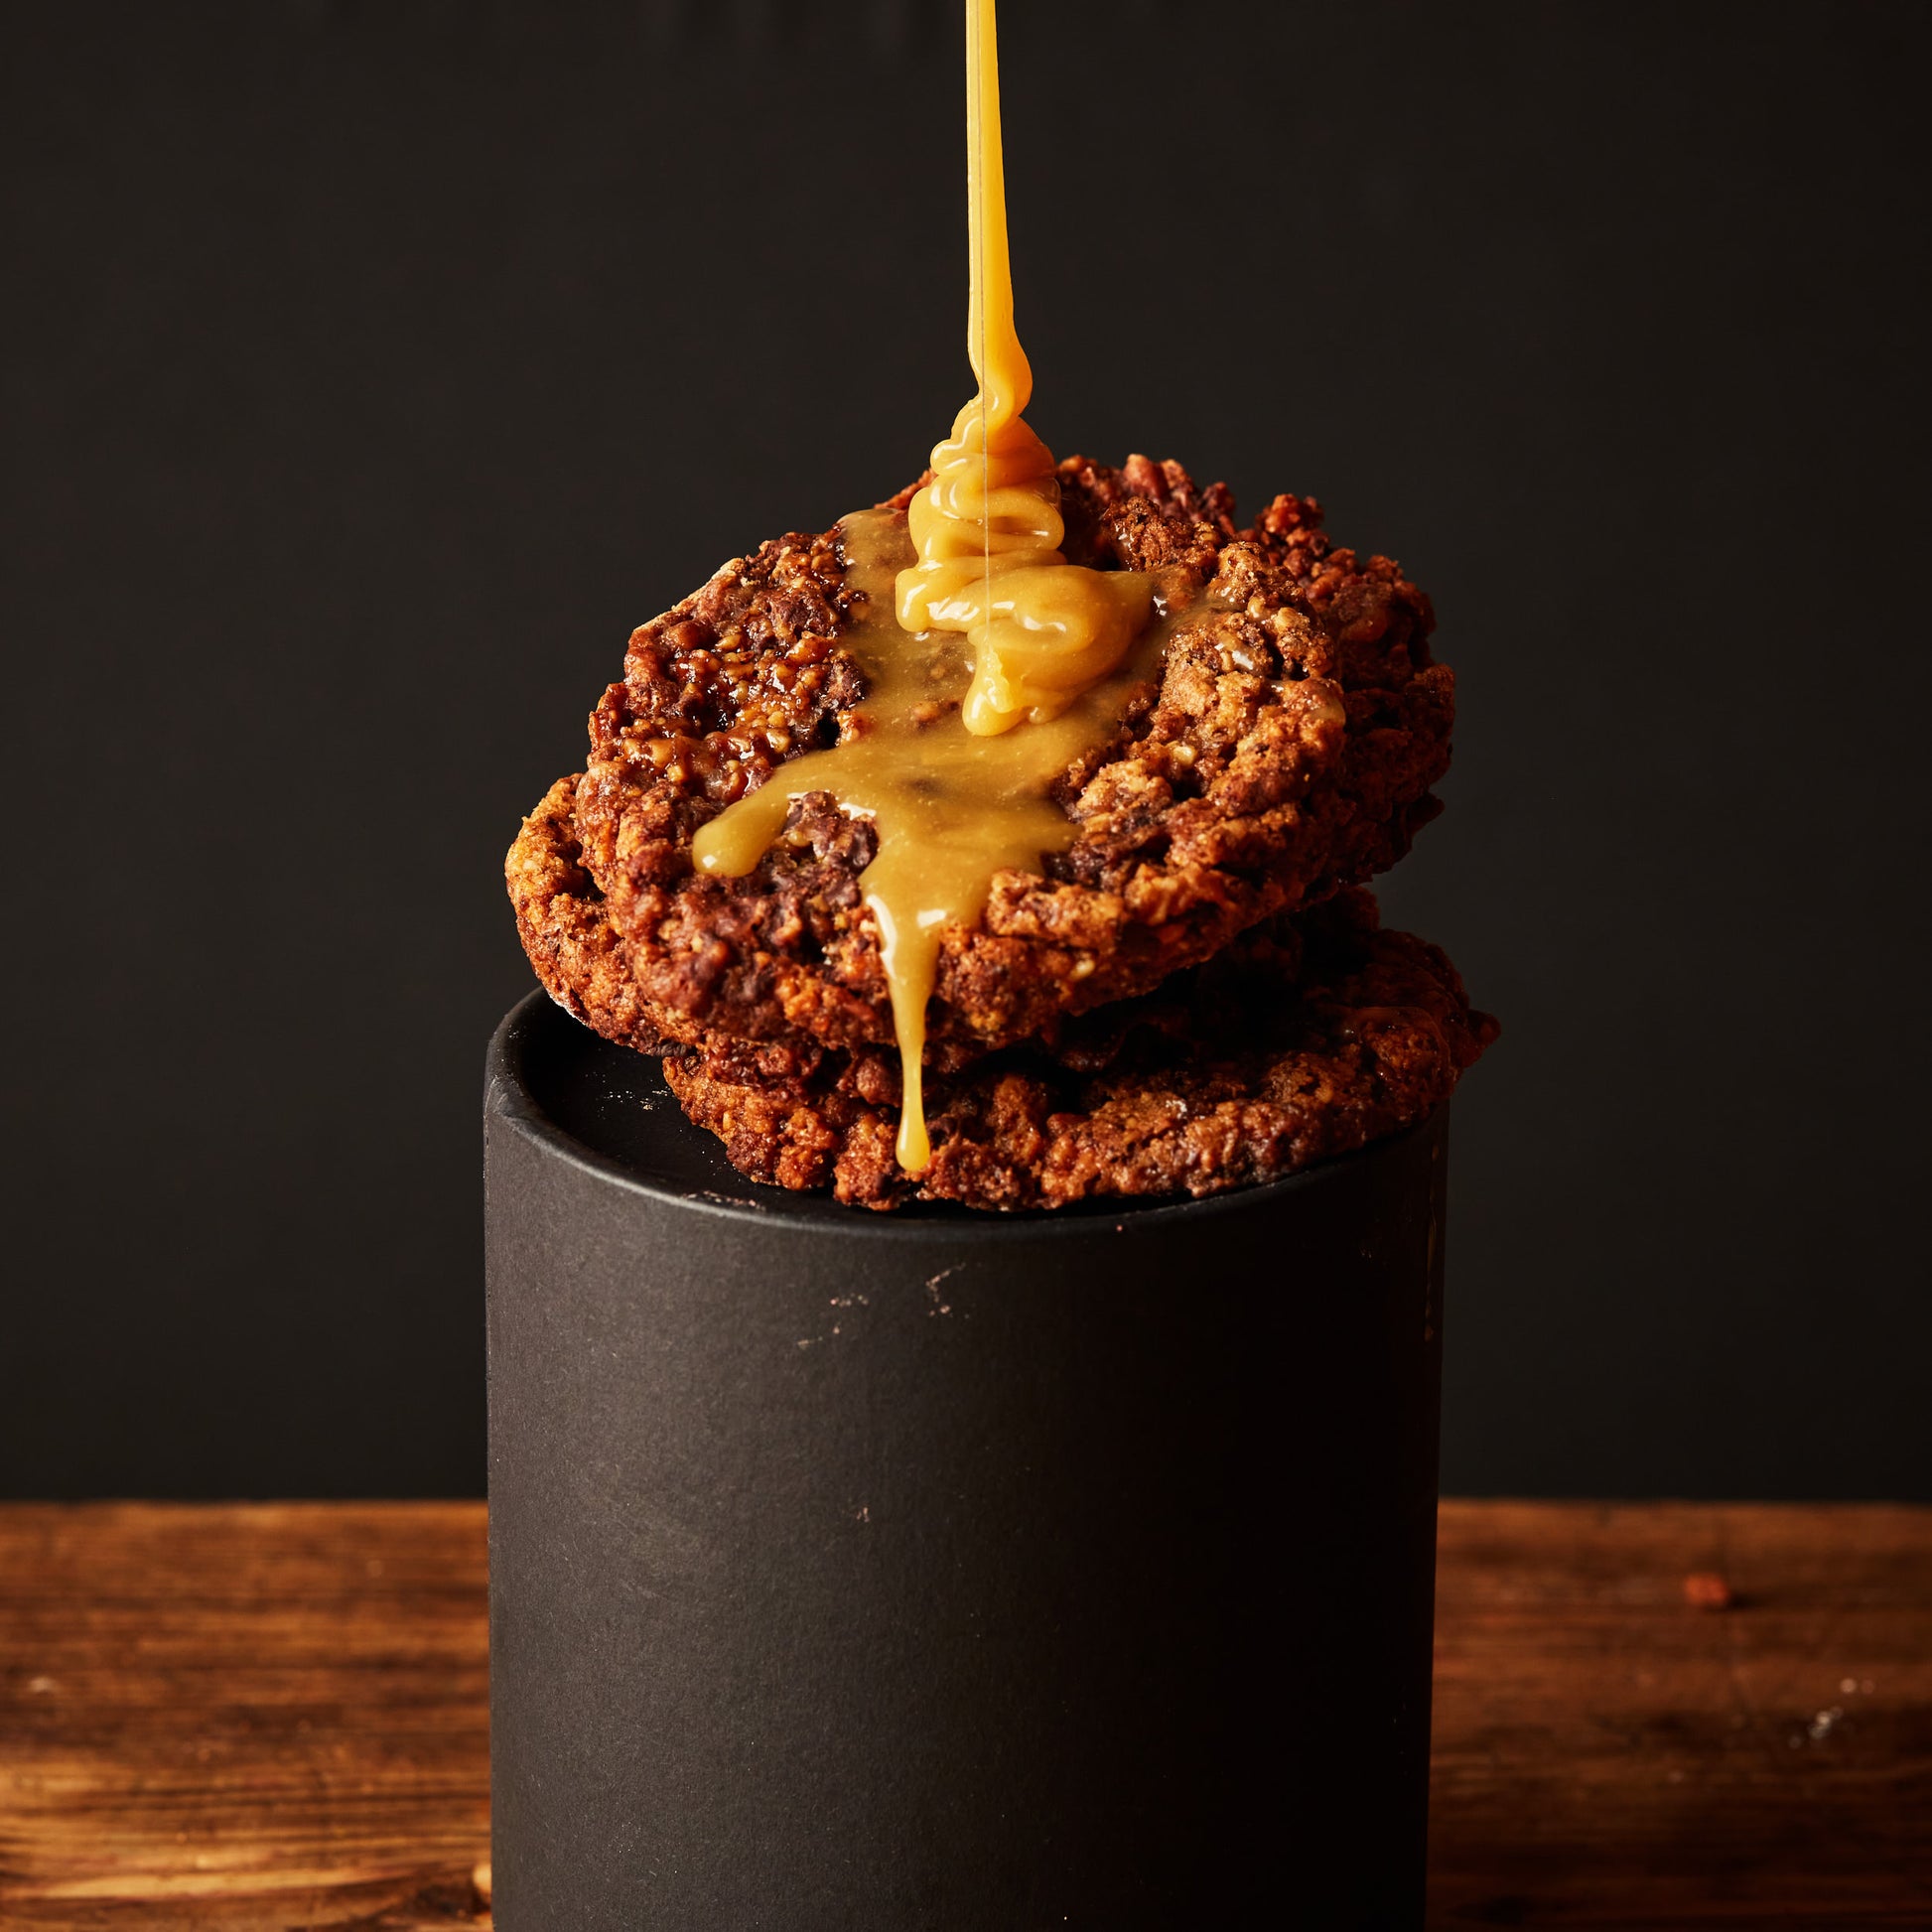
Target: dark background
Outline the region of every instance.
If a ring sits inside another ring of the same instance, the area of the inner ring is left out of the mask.
[[[479,1059],[492,1022],[530,984],[497,880],[519,814],[580,758],[584,717],[639,622],[764,534],[822,525],[911,477],[967,392],[959,28],[952,0],[633,1],[240,0],[235,5],[21,7],[5,16],[11,290],[6,305],[7,1235],[0,1356],[0,1489],[20,1495],[466,1493],[482,1486]],[[1458,1100],[1446,1482],[1470,1492],[1927,1496],[1927,901],[1919,806],[1927,711],[1924,264],[1914,167],[1931,40],[1922,7],[1009,3],[1002,29],[1016,274],[1042,434],[1062,453],[1176,455],[1256,507],[1281,486],[1318,493],[1341,539],[1397,554],[1435,597],[1462,700],[1449,811],[1383,891],[1388,914],[1445,942],[1507,1033]]]

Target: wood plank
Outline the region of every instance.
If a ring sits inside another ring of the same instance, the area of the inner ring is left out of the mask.
[[[1448,1932],[1482,1925],[1698,1927],[1932,1925],[1932,1510],[1449,1503],[1443,1517],[1432,1923]],[[483,1514],[479,1504],[249,1507],[26,1505],[0,1508],[0,1925],[24,1928],[301,1928],[394,1932],[489,1923],[473,1875],[487,1852]],[[1695,1571],[1727,1577],[1735,1607],[1715,1613],[1687,1603],[1683,1578]]]
[[[1439,1926],[1932,1926],[1932,1511],[1904,1508],[1455,1503],[1443,1509],[1433,1808],[1433,1918]],[[1694,1572],[1726,1578],[1735,1606],[1714,1614],[1688,1603],[1683,1580]]]
[[[28,1505],[0,1509],[0,1922],[9,1928],[406,1928],[487,1924],[471,1873],[487,1857],[486,1582],[482,1504],[234,1507]]]

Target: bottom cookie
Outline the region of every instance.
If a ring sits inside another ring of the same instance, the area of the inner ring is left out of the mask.
[[[1058,1207],[1093,1198],[1201,1195],[1272,1179],[1401,1131],[1432,1115],[1499,1031],[1493,1018],[1473,1010],[1447,955],[1414,935],[1380,928],[1372,896],[1351,889],[1312,911],[1270,922],[1212,961],[1147,995],[1081,1016],[1049,1043],[1007,1049],[950,1074],[927,1068],[926,1107],[933,1159],[922,1175],[908,1176],[895,1162],[900,1072],[894,1052],[723,1039],[665,1057],[665,1077],[690,1119],[717,1135],[735,1166],[753,1178],[796,1189],[831,1187],[840,1201],[886,1209],[919,1198],[1005,1211]]]

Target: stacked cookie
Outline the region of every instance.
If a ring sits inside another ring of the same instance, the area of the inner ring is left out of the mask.
[[[593,712],[587,769],[552,786],[511,847],[506,876],[525,948],[551,996],[610,1038],[662,1056],[671,1089],[749,1175],[879,1207],[921,1196],[1001,1209],[1052,1206],[1098,1195],[1199,1194],[1275,1176],[1425,1119],[1494,1035],[1439,950],[1379,927],[1361,882],[1405,854],[1449,762],[1453,680],[1429,654],[1430,605],[1390,561],[1333,547],[1312,501],[1283,495],[1245,529],[1224,487],[1197,488],[1178,466],[1135,458],[1119,471],[1073,458],[1059,465],[1068,559],[1096,567],[1180,573],[1195,587],[1154,681],[1132,694],[1114,736],[1069,766],[1054,789],[1075,830],[1041,875],[1000,874],[978,924],[947,930],[928,1018],[927,1114],[934,1159],[915,1180],[894,1163],[899,1074],[878,933],[859,881],[874,852],[871,823],[806,794],[757,871],[740,880],[695,873],[689,854],[696,829],[794,756],[835,742],[866,697],[864,672],[839,640],[855,618],[836,531],[770,541],[632,636],[623,672]]]

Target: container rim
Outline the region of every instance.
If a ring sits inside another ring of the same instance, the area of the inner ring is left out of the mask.
[[[1277,1178],[1204,1196],[1083,1203],[1085,1210],[1039,1209],[996,1213],[962,1207],[953,1214],[880,1212],[836,1203],[829,1195],[780,1189],[733,1173],[735,1183],[777,1197],[771,1201],[739,1199],[656,1180],[582,1141],[554,1120],[536,1100],[523,1071],[524,1052],[551,1009],[580,1028],[585,1025],[539,987],[508,1010],[490,1037],[485,1064],[485,1114],[494,1113],[553,1158],[645,1197],[742,1225],[769,1225],[775,1218],[800,1228],[875,1241],[928,1240],[1008,1241],[1074,1240],[1094,1235],[1112,1217],[1116,1234],[1132,1226],[1168,1225],[1253,1211],[1268,1200],[1328,1183],[1348,1168],[1434,1134],[1452,1101],[1411,1127]],[[678,1125],[695,1134],[706,1134],[678,1112]]]

